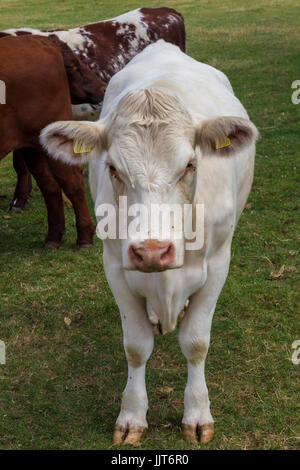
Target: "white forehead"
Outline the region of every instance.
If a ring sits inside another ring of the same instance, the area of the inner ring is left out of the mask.
[[[146,186],[150,184],[159,186],[171,184],[193,155],[192,141],[193,133],[192,119],[188,112],[177,98],[170,93],[154,88],[137,90],[128,94],[120,101],[111,130],[111,147],[109,153],[109,157],[120,171],[130,179],[131,183]]]
[[[184,135],[178,135],[175,129],[163,128],[156,133],[156,138],[152,134],[152,129],[142,129],[138,132],[130,132],[126,135],[122,135],[118,134],[111,145],[108,155],[110,162],[114,164],[119,172],[128,179],[132,186],[139,186],[145,189],[160,190],[166,189],[174,183],[182,173],[190,159],[194,157],[194,151],[191,144]]]

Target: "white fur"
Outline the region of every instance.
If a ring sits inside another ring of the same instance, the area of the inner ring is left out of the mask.
[[[189,304],[179,331],[180,346],[188,362],[188,380],[185,392],[183,423],[194,426],[213,422],[204,375],[204,364],[209,345],[211,323],[217,300],[227,276],[230,260],[231,240],[238,220],[246,201],[252,182],[257,129],[249,120],[246,110],[235,96],[228,80],[223,73],[207,65],[197,62],[180,51],[177,47],[161,41],[148,47],[112,78],[106,92],[99,124],[106,122],[106,145],[99,157],[90,163],[90,185],[96,208],[102,203],[111,203],[118,209],[116,198],[117,192],[126,193],[130,202],[184,202],[178,188],[183,169],[192,158],[197,161],[196,190],[188,192],[193,181],[186,185],[187,198],[195,203],[203,203],[205,208],[205,240],[202,250],[185,252],[184,261],[180,268],[157,273],[147,273],[125,270],[122,261],[126,243],[120,240],[105,240],[103,258],[106,276],[120,310],[124,336],[124,346],[129,365],[128,381],[123,394],[122,407],[117,423],[123,427],[146,426],[147,397],[144,378],[145,366],[153,348],[153,335],[149,319],[146,314],[146,300],[161,321],[163,330],[174,330],[180,312],[189,298]],[[228,132],[234,134],[232,149],[227,148],[228,157],[221,151],[212,150],[216,142]],[[124,181],[123,185],[110,178],[103,162],[113,162]],[[152,119],[149,109],[151,101],[156,118]],[[86,125],[87,139],[90,131]],[[43,141],[49,148],[50,142]]]
[[[84,31],[87,35],[87,33],[84,28],[75,28],[67,30],[49,32],[38,29],[32,28],[8,29],[3,32],[16,36],[18,31],[23,31],[31,33],[31,34],[43,36],[47,37],[51,35],[55,35],[64,42],[74,51],[78,50],[82,51],[86,50],[86,46],[90,46],[94,43],[90,39],[80,33]]]

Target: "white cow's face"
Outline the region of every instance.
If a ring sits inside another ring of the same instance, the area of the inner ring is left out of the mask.
[[[135,125],[123,127],[117,124],[106,158],[106,166],[114,191],[115,200],[118,205],[120,196],[126,197],[127,205],[129,214],[135,214],[135,218],[128,216],[127,225],[129,229],[128,238],[122,241],[122,249],[123,265],[125,269],[151,272],[182,267],[184,259],[184,204],[192,204],[196,185],[197,161],[193,144],[193,134],[190,129],[180,129],[172,123],[166,124],[156,124],[151,126]]]
[[[192,203],[197,181],[197,161],[203,156],[208,159],[210,155],[226,157],[255,142],[258,134],[254,125],[248,120],[238,117],[219,117],[212,119],[191,115],[178,98],[165,90],[153,88],[131,92],[123,97],[114,113],[96,123],[86,122],[60,122],[51,124],[41,134],[41,142],[53,156],[66,162],[81,164],[92,157],[105,158],[105,170],[113,185],[115,201],[118,205],[120,196],[125,196],[129,215],[128,226],[128,238],[122,241],[123,265],[125,269],[153,272],[181,267],[184,261],[183,206]],[[140,219],[142,230],[138,230],[137,224],[133,225],[137,230],[131,230],[129,226],[133,216],[141,214],[141,208],[145,209]],[[157,210],[162,212],[155,217],[151,217]]]

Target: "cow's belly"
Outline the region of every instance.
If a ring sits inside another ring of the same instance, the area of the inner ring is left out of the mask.
[[[168,331],[172,331],[176,326],[178,316],[183,308],[186,301],[192,294],[198,290],[205,284],[207,272],[207,267],[206,263],[202,258],[202,261],[177,269],[165,271],[161,273],[142,273],[135,271],[124,271],[127,282],[131,291],[135,294],[145,297],[157,315],[162,325],[163,330]]]

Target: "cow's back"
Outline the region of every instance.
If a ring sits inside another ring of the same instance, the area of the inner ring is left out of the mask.
[[[144,49],[148,45],[161,39],[165,40],[176,45],[185,51],[185,30],[184,21],[181,15],[173,9],[164,7],[165,8],[143,8],[134,10],[111,19],[89,24],[78,29],[85,39],[81,46],[76,48],[76,53],[80,56],[81,60],[86,62],[92,70],[98,74],[104,81],[109,81],[112,76],[126,65],[133,57]]]
[[[85,64],[102,79],[108,82],[112,76],[126,65],[136,54],[140,52],[148,45],[158,40],[163,39],[178,46],[184,51],[186,42],[184,21],[180,13],[171,8],[165,7],[161,8],[142,8],[127,12],[117,17],[92,23],[67,30],[41,30],[34,28],[26,28],[10,29],[0,32],[0,36],[11,35],[15,36],[35,34],[56,39],[65,43],[80,59]]]
[[[164,87],[172,91],[182,100],[189,111],[197,113],[205,113],[205,117],[213,117],[217,115],[233,115],[248,118],[246,110],[235,96],[229,81],[222,72],[206,64],[198,62],[184,53],[177,47],[161,40],[149,46],[139,54],[133,58],[129,64],[112,78],[107,88],[101,115],[103,117],[115,107],[123,96],[133,90],[146,88],[152,86]]]

